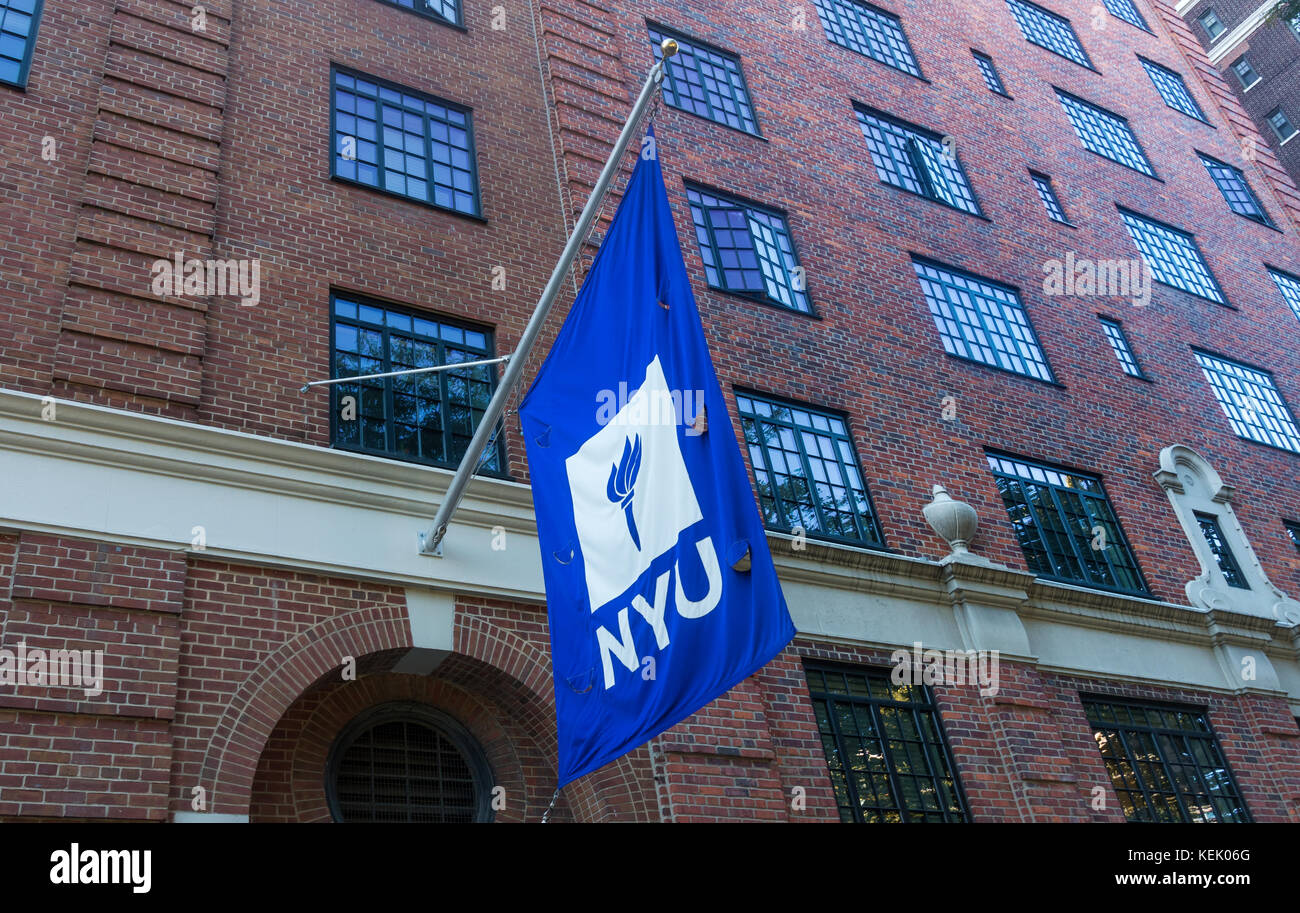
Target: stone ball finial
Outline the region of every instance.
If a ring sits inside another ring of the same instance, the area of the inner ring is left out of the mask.
[[[923,514],[927,522],[936,533],[948,543],[953,554],[965,554],[969,552],[967,545],[974,537],[978,527],[978,515],[974,508],[965,502],[953,499],[948,493],[943,485],[934,484],[932,500],[923,507]]]

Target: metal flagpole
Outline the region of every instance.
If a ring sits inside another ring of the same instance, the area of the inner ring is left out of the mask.
[[[667,38],[661,45],[662,57],[650,71],[627,121],[562,253],[493,395],[450,484],[429,531],[419,533],[419,549],[422,554],[440,557],[442,541],[451,517],[459,504],[512,391],[521,380],[528,354],[534,345],[564,281],[586,238],[643,115],[661,84],[668,59],[678,52],[677,42]]]

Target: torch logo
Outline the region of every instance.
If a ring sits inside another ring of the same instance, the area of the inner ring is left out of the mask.
[[[609,501],[619,503],[623,510],[631,538],[638,551],[642,548],[632,508],[635,486],[641,464],[642,446],[640,435],[635,435],[633,440],[626,440],[621,458],[618,463],[612,466],[607,486],[607,496]]]

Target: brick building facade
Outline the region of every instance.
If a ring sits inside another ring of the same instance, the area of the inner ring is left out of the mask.
[[[1266,143],[1242,156],[1257,129],[1188,26],[1166,0],[922,2],[685,4],[574,0],[440,2],[429,10],[370,0],[329,7],[263,0],[183,4],[160,0],[0,0],[12,67],[0,73],[0,208],[0,649],[103,651],[103,691],[33,681],[0,690],[0,818],[309,821],[367,816],[538,821],[555,787],[554,705],[539,551],[516,415],[450,529],[442,559],[419,555],[416,541],[439,501],[491,371],[473,368],[438,386],[298,390],[306,380],[511,351],[654,56],[653,32],[677,36],[686,49],[656,117],[658,151],[715,362],[751,457],[780,412],[826,420],[827,467],[866,481],[833,529],[826,503],[795,498],[796,480],[769,504],[770,542],[799,636],[778,659],[691,719],[565,790],[553,817],[575,821],[1300,819],[1300,435],[1286,403],[1300,403],[1300,193]],[[946,680],[889,690],[896,649],[997,652],[997,689]],[[256,300],[158,285],[156,262],[176,258],[259,263]],[[1157,282],[1101,294],[1052,294],[1044,283],[1053,262],[1131,264],[1142,254]],[[937,483],[979,516],[972,554],[953,552],[922,518]],[[721,268],[743,246],[770,266],[765,279]],[[794,476],[816,477],[806,443],[793,443]],[[740,218],[728,243],[715,219]],[[707,88],[692,102],[686,68]],[[381,755],[404,772],[375,775]]]

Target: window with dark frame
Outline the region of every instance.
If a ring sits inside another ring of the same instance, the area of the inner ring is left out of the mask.
[[[1180,74],[1168,68],[1139,56],[1139,60],[1161,97],[1167,106],[1185,115],[1203,122],[1208,123],[1204,112],[1194,98]]]
[[[1196,18],[1207,34],[1211,42],[1213,42],[1226,31],[1214,10],[1209,9]]]
[[[1247,590],[1251,589],[1232,550],[1223,533],[1217,516],[1200,512],[1194,512],[1198,525],[1228,585],[1235,588]]]
[[[1222,291],[1191,234],[1130,211],[1120,208],[1120,215],[1133,241],[1149,267],[1155,281],[1222,305],[1227,303]]]
[[[1277,108],[1267,116],[1268,122],[1281,142],[1286,142],[1296,135],[1297,131],[1281,108]]]
[[[1038,194],[1050,218],[1054,221],[1067,225],[1071,225],[1056,194],[1050,177],[1037,172],[1030,171],[1031,177]]]
[[[24,87],[27,81],[43,4],[42,0],[0,0],[0,83]]]
[[[873,5],[855,0],[813,0],[828,40],[907,74],[920,77],[921,71],[898,17]]]
[[[807,662],[804,671],[842,823],[970,822],[970,816],[933,697],[925,685],[892,685],[889,673]]]
[[[994,93],[1009,98],[1011,97],[1007,91],[1001,79],[991,58],[987,55],[972,49],[973,57],[988,89]]]
[[[384,3],[402,8],[438,22],[445,22],[458,26],[462,24],[461,19],[460,0],[379,0]]]
[[[1247,58],[1243,56],[1239,60],[1232,64],[1231,68],[1241,83],[1243,90],[1248,90],[1261,80],[1259,76],[1254,70]]]
[[[476,367],[332,385],[332,439],[334,447],[435,465],[453,466],[459,463],[481,419],[497,381],[493,364]],[[348,377],[494,358],[490,330],[337,292],[331,296],[333,377]],[[501,440],[486,450],[481,465],[485,471],[501,473],[505,462]]]
[[[1247,182],[1244,174],[1239,169],[1197,151],[1198,157],[1204,165],[1232,211],[1244,217],[1270,227],[1274,224]]]
[[[1006,0],[1025,40],[1048,50],[1083,67],[1094,69],[1089,58],[1069,20],[1027,0]]]
[[[858,119],[880,181],[973,215],[983,215],[952,144],[946,143],[941,135],[865,107],[855,106]]]
[[[1138,172],[1155,177],[1154,170],[1137,140],[1127,120],[1116,114],[1056,88],[1056,94],[1072,126],[1085,149]]]
[[[422,93],[354,73],[338,70],[332,73],[333,175],[338,178],[448,210],[478,216],[479,197],[470,111]]]
[[[1269,374],[1253,367],[1193,348],[1194,354],[1206,377],[1216,398],[1238,437],[1300,454],[1300,428]]]
[[[1104,4],[1111,15],[1145,31],[1150,32],[1150,28],[1132,0],[1104,0]]]
[[[784,215],[688,184],[686,191],[707,279],[711,287],[752,296],[775,305],[804,313],[811,313],[811,306],[804,287],[803,273],[798,264]]]
[[[1298,320],[1300,320],[1300,278],[1270,267],[1268,271],[1278,288],[1283,298],[1291,308]]]
[[[1249,823],[1251,817],[1204,710],[1194,708],[1085,697],[1081,700],[1112,784],[1128,822],[1167,823]]]
[[[913,257],[914,269],[945,350],[950,355],[1047,382],[1054,382],[1054,377],[1016,290],[970,273]]]
[[[669,105],[707,119],[756,136],[761,136],[738,56],[661,27],[650,24],[649,31],[655,61],[662,59],[661,43],[669,37],[678,43],[679,52],[668,61],[662,92],[663,100]]]
[[[1284,521],[1284,526],[1291,542],[1298,552],[1300,552],[1300,522],[1294,521]]]
[[[1108,318],[1102,317],[1100,321],[1107,339],[1123,370],[1127,374],[1137,378],[1146,379],[1123,331],[1122,326],[1119,322]]]
[[[799,528],[810,537],[834,539],[872,547],[883,547],[883,540],[868,491],[860,471],[856,451],[843,418],[801,405],[780,402],[747,392],[737,392],[736,399],[744,437],[753,468],[761,508],[767,528],[789,532]]]

